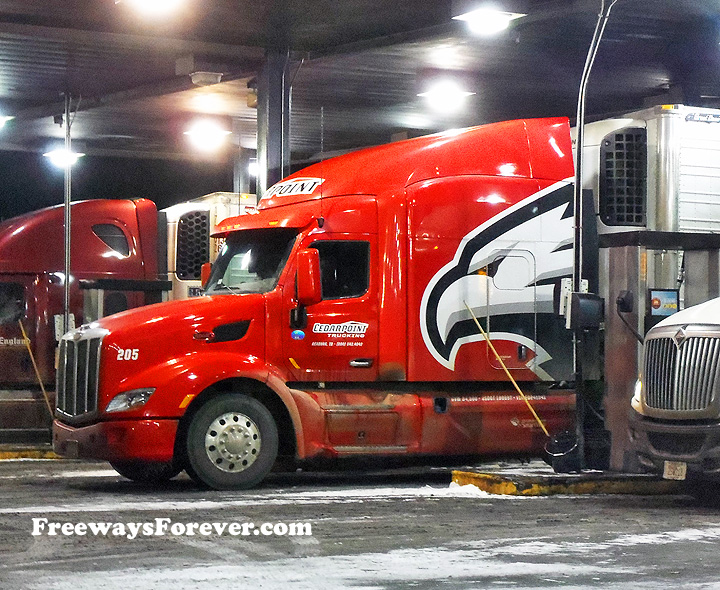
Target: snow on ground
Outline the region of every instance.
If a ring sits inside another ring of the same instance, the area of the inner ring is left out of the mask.
[[[53,514],[86,512],[91,513],[112,512],[110,513],[154,511],[188,511],[220,509],[238,507],[256,507],[259,501],[268,506],[295,505],[318,505],[332,503],[356,503],[386,501],[401,499],[413,500],[419,498],[463,498],[525,500],[529,499],[518,496],[500,496],[488,494],[471,485],[459,485],[452,482],[449,486],[399,487],[375,488],[371,487],[339,488],[302,492],[280,491],[272,497],[245,492],[240,498],[231,499],[179,501],[169,500],[139,500],[131,497],[126,501],[117,499],[110,503],[95,502],[77,503],[62,505],[38,505],[9,508],[0,508],[0,514],[29,513]]]
[[[657,546],[677,543],[704,542],[710,543],[720,539],[720,522],[718,523],[708,523],[708,528],[690,528],[651,534],[622,535],[600,542],[579,542],[569,541],[565,542],[547,541],[540,539],[518,539],[511,545],[492,548],[492,555],[497,556],[507,554],[518,556],[540,556],[580,554],[587,555],[606,555],[614,548],[624,548],[628,549],[634,546],[648,545]],[[488,547],[486,542],[469,543],[479,549]]]
[[[683,544],[689,541],[714,542],[720,537],[720,525],[716,524],[707,528],[684,529],[649,535],[621,535],[597,542],[546,542],[541,539],[511,538],[454,547],[403,548],[383,553],[366,553],[339,555],[312,555],[304,557],[287,557],[277,554],[254,559],[227,551],[224,565],[205,563],[172,568],[160,566],[147,569],[123,569],[107,572],[82,572],[83,587],[107,590],[125,590],[129,587],[159,590],[176,590],[180,588],[216,588],[229,582],[235,587],[251,587],[259,590],[290,587],[294,590],[366,590],[405,587],[427,583],[432,587],[483,588],[500,585],[518,586],[524,588],[587,588],[589,580],[599,587],[628,588],[657,588],[657,581],[645,586],[641,580],[645,569],[655,567],[650,563],[635,563],[631,566],[622,566],[612,559],[613,550],[625,556],[634,547],[652,543]],[[52,575],[28,580],[27,588],[41,590],[77,590],[77,573],[58,571]],[[678,579],[675,588],[719,588],[720,584],[682,584],[691,580]]]
[[[126,570],[99,573],[87,572],[82,574],[83,587],[95,587],[107,590],[125,590],[129,587],[159,590],[175,590],[179,588],[220,587],[229,581],[236,587],[250,587],[261,590],[290,587],[294,590],[381,589],[390,584],[407,584],[409,580],[441,583],[456,578],[491,583],[499,580],[530,579],[551,583],[563,577],[622,575],[638,571],[616,567],[559,562],[552,563],[508,562],[492,558],[484,550],[453,550],[445,548],[423,548],[419,549],[401,549],[383,553],[365,553],[354,555],[324,556],[257,561],[244,560],[241,564],[220,566],[216,564],[187,567],[181,569],[157,568],[150,570]],[[77,590],[77,574],[60,572],[36,581],[28,587],[39,590]]]

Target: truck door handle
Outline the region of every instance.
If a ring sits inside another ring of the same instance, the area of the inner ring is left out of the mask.
[[[523,361],[527,360],[527,350],[528,350],[526,346],[521,344],[522,345],[518,345],[517,352],[517,358],[519,361]]]
[[[373,364],[373,359],[362,358],[358,359],[354,359],[349,362],[350,366],[354,368],[370,368]]]

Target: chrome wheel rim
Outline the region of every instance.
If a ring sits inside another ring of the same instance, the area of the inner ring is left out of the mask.
[[[237,412],[230,412],[220,415],[211,423],[206,432],[205,441],[206,454],[215,467],[225,472],[236,473],[246,470],[257,460],[261,449],[261,438],[258,426],[251,418],[244,414]]]

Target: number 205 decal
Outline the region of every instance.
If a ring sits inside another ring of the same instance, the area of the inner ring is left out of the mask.
[[[117,361],[133,361],[138,360],[139,356],[139,349],[134,349],[126,348],[128,349],[118,348]]]

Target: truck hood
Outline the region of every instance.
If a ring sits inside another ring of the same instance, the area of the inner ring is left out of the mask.
[[[199,366],[207,367],[221,357],[227,375],[238,365],[264,366],[265,344],[265,294],[229,294],[176,301],[133,309],[100,320],[88,326],[109,331],[104,335],[100,360],[100,380],[98,390],[98,408],[102,411],[110,400],[121,393],[141,389],[165,389],[148,403],[134,410],[125,410],[122,416],[177,416],[180,409],[180,401],[190,393],[196,393],[209,385],[197,370]]]
[[[688,308],[672,315],[663,320],[654,327],[660,327],[678,325],[700,324],[707,325],[716,325],[720,324],[720,298],[716,298]]]
[[[177,347],[191,348],[196,334],[212,332],[220,327],[253,320],[264,322],[264,294],[229,294],[216,296],[204,296],[191,299],[161,303],[132,309],[104,318],[93,324],[110,332],[107,341],[111,343],[118,343],[122,346],[139,346],[150,342],[154,347],[168,351]]]

